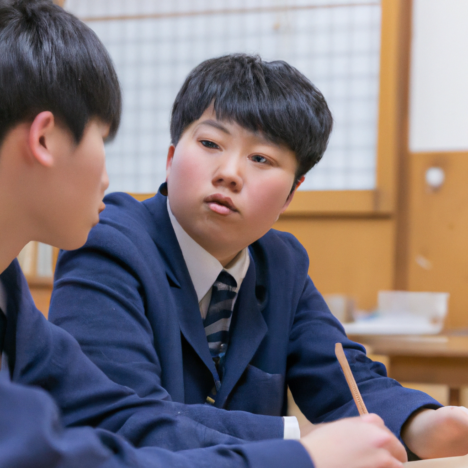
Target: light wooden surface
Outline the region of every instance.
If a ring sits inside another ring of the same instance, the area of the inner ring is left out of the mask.
[[[130,195],[140,202],[153,197],[156,194],[154,193],[129,193],[129,195]]]
[[[411,0],[382,0],[382,13],[381,60],[377,162],[377,187],[376,191],[299,193],[284,216],[276,223],[275,228],[293,233],[305,247],[310,257],[310,274],[321,292],[325,294],[344,294],[355,298],[358,308],[371,309],[376,306],[377,294],[380,289],[394,289],[396,274],[395,266],[398,253],[396,211],[399,176],[399,167],[405,145],[410,37],[410,22]]]
[[[436,335],[438,336],[404,336],[396,337],[374,336],[349,336],[355,341],[366,344],[372,353],[385,355],[388,359],[389,376],[401,382],[410,382],[428,384],[449,385],[449,405],[460,405],[460,391],[462,386],[468,386],[468,336]]]
[[[468,455],[463,457],[458,457],[439,459],[428,460],[424,460],[413,462],[408,462],[404,464],[405,467],[410,468],[464,468],[468,467]]]
[[[30,286],[31,293],[36,306],[44,315],[46,317],[48,317],[48,314],[52,290],[52,286],[43,285],[45,286]]]
[[[405,130],[404,119],[406,112],[408,81],[408,55],[410,47],[410,25],[409,14],[412,4],[412,0],[384,0],[381,2],[382,8],[382,21],[381,44],[379,106],[377,161],[377,182],[378,200],[377,209],[382,212],[394,212],[396,208],[399,181],[398,175],[402,145]]]
[[[391,219],[359,218],[320,218],[308,219],[283,217],[273,226],[277,229],[293,233],[307,250],[310,258],[309,272],[314,282],[322,294],[343,294],[355,298],[357,307],[365,309],[371,309],[376,306],[377,292],[382,289],[392,289],[393,285],[394,235],[394,225]]]
[[[408,228],[410,212],[408,208],[409,186],[409,159],[408,155],[409,129],[409,104],[410,94],[409,90],[411,63],[412,27],[413,0],[409,0],[402,5],[401,14],[401,48],[399,68],[400,76],[400,92],[397,100],[399,108],[398,112],[399,116],[397,141],[392,143],[397,145],[398,156],[397,161],[398,166],[397,170],[395,223],[396,239],[394,274],[394,289],[403,290],[407,289]]]
[[[408,290],[445,291],[450,292],[449,313],[446,322],[447,329],[468,328],[468,151],[459,153],[419,153],[410,155],[411,170],[410,175],[410,216],[408,230]],[[425,184],[425,171],[432,166],[441,167],[445,173],[445,182],[439,190],[432,190]]]
[[[377,191],[369,190],[345,190],[341,191],[298,191],[295,195],[290,205],[283,216],[285,217],[302,215],[303,216],[363,216],[373,214],[378,210],[378,196]]]

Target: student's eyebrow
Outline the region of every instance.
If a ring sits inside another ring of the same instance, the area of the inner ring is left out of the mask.
[[[208,119],[199,123],[197,127],[204,125],[212,126],[213,127],[220,130],[225,133],[229,135],[231,135],[231,134],[227,128],[217,121],[212,119]],[[276,147],[281,148],[281,144],[272,140],[260,132],[255,132],[255,134],[259,140],[260,140],[265,144],[272,145]]]
[[[212,126],[213,127],[229,135],[231,135],[231,134],[227,128],[217,121],[216,120],[208,119],[210,120],[206,120],[200,123],[199,126],[204,125]]]

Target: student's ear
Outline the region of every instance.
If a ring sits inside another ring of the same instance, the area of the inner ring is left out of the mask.
[[[175,151],[175,146],[172,144],[171,144],[168,150],[166,165],[166,182],[167,182],[170,172]]]
[[[302,176],[297,182],[294,188],[294,189],[289,195],[283,207],[280,212],[280,214],[284,213],[290,204],[293,198],[293,197],[297,190],[304,181],[305,180],[305,176]]]
[[[32,158],[41,165],[48,167],[52,166],[54,162],[54,156],[51,150],[51,140],[56,127],[54,116],[50,111],[45,111],[38,114],[33,121],[30,127],[28,143]]]

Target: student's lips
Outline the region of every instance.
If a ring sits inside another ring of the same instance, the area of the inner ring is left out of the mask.
[[[231,199],[220,194],[215,194],[209,196],[204,199],[204,201],[209,207],[212,211],[216,213],[224,216],[234,212],[238,211]]]

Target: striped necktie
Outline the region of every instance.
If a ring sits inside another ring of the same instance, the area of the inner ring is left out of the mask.
[[[234,278],[227,271],[223,270],[218,276],[212,288],[212,294],[206,317],[203,322],[210,352],[218,371],[220,379],[222,379],[224,357],[227,350],[229,331],[235,299],[237,294],[236,290],[237,284]]]

